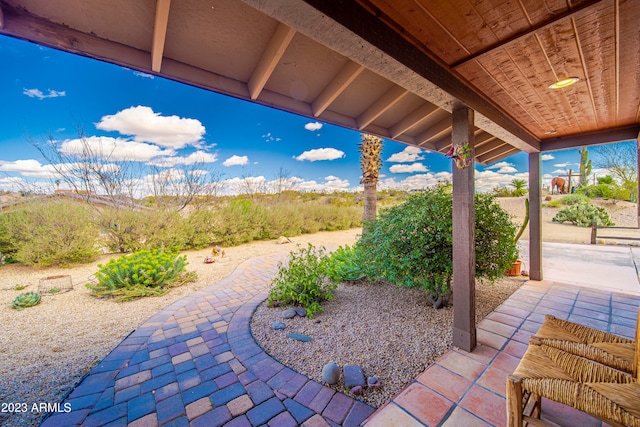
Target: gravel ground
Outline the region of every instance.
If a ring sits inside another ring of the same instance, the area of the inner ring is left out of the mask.
[[[315,316],[313,320],[297,316],[292,319],[282,319],[283,307],[270,308],[264,303],[258,307],[252,319],[251,328],[256,341],[271,355],[286,365],[323,384],[321,370],[326,363],[333,361],[341,368],[346,365],[360,365],[365,376],[377,376],[383,384],[381,388],[368,390],[361,396],[354,396],[375,407],[379,407],[424,370],[452,345],[453,306],[436,310],[427,301],[426,292],[414,289],[402,289],[387,283],[371,284],[365,281],[354,284],[342,284],[336,291],[334,299],[324,304],[324,312]],[[476,297],[476,316],[478,321],[490,313],[524,283],[525,277],[505,277],[493,284],[477,282]],[[298,333],[312,337],[310,342],[295,341],[286,336],[290,333]],[[274,321],[282,321],[287,327],[283,330],[275,330],[270,327]],[[350,394],[341,381],[331,388]]]

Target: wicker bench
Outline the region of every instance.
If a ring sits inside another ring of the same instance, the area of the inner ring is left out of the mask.
[[[536,334],[531,337],[529,346],[515,371],[507,377],[506,385],[507,407],[507,425],[511,427],[521,427],[524,422],[534,426],[555,426],[551,422],[541,419],[542,412],[541,401],[543,397],[566,405],[591,415],[614,426],[629,426],[640,427],[640,385],[638,381],[640,324],[640,319],[636,322],[636,341],[574,323],[547,316],[544,323]]]

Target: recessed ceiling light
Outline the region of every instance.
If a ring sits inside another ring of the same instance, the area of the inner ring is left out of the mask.
[[[557,131],[555,130],[551,130],[544,132],[544,134],[551,135],[553,135],[557,133]]]
[[[570,77],[558,81],[552,84],[547,88],[552,89],[560,89],[565,88],[572,85],[580,80],[578,77]]]

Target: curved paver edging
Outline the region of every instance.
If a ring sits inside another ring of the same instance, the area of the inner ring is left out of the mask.
[[[41,426],[77,426],[129,425],[133,427],[170,425],[201,426],[313,425],[358,426],[373,412],[374,408],[312,380],[275,360],[258,345],[250,331],[250,322],[255,309],[267,296],[268,285],[282,258],[282,254],[250,259],[244,262],[226,278],[170,305],[150,318],[139,328],[127,337],[76,386],[60,406],[61,411],[44,420]]]

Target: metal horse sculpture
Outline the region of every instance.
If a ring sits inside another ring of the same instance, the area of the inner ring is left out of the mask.
[[[565,190],[566,182],[564,178],[556,177],[554,177],[551,181],[551,191],[553,195],[555,190],[557,190],[559,194],[564,194]]]

